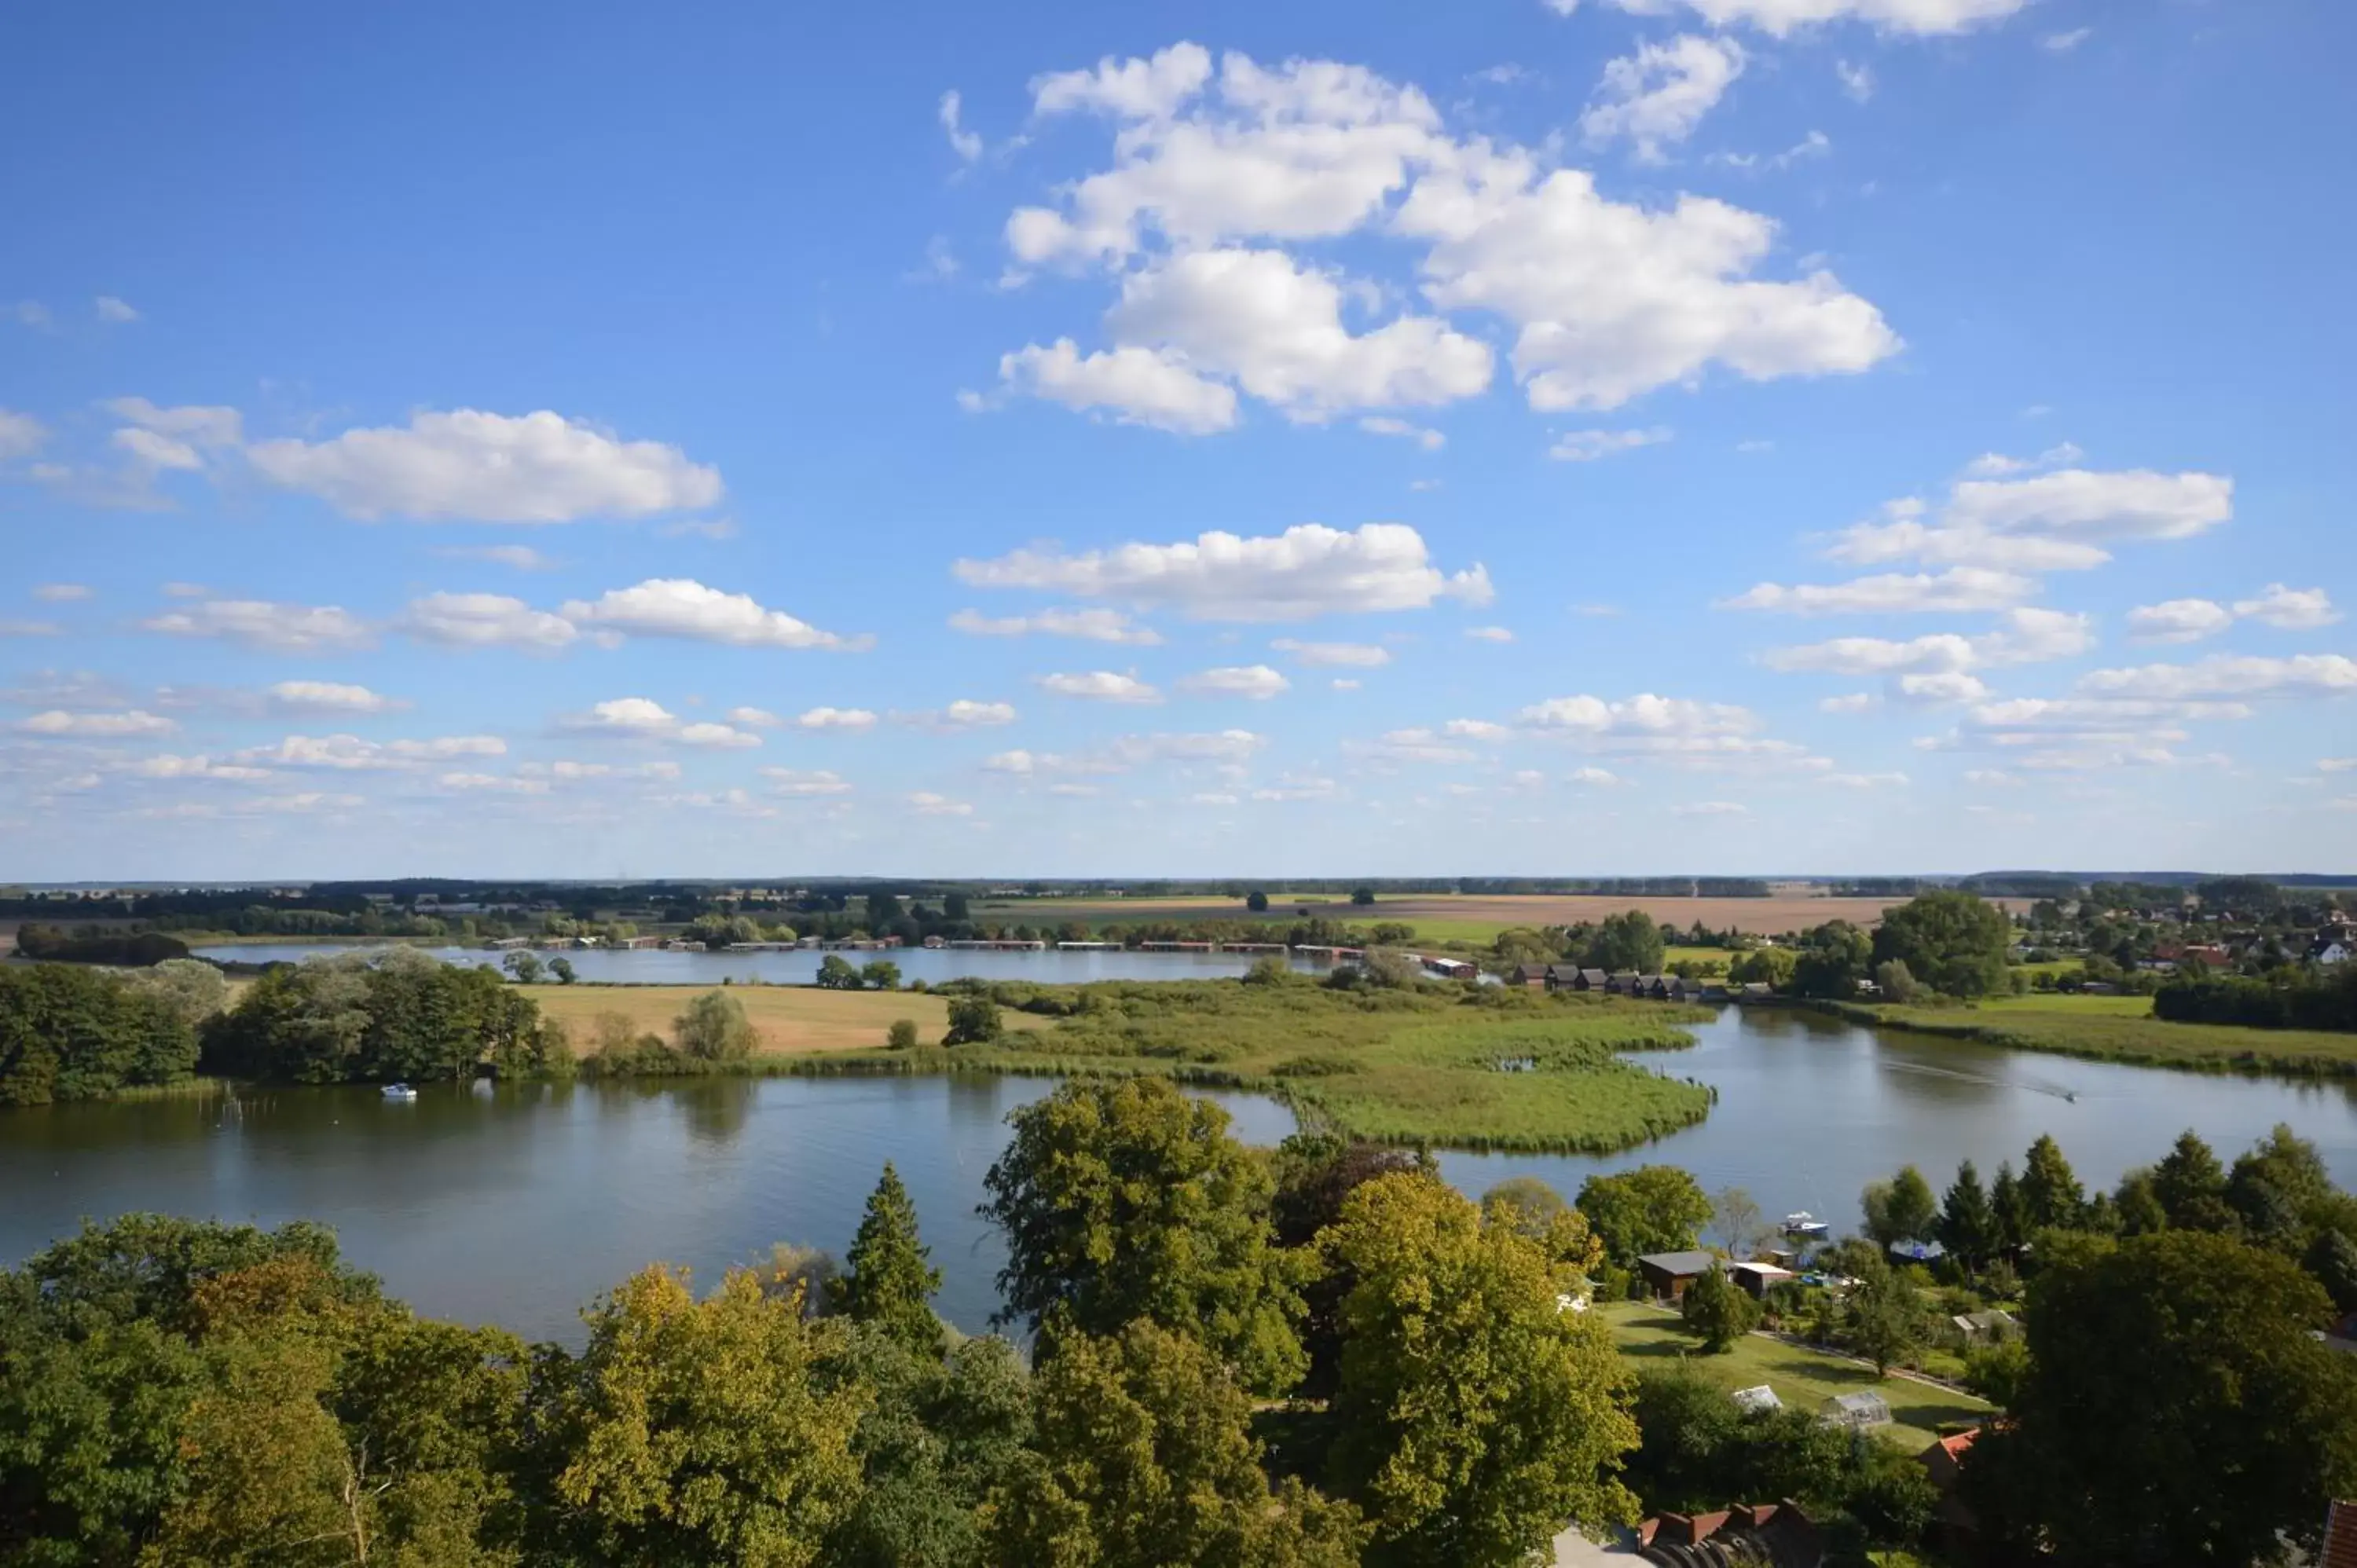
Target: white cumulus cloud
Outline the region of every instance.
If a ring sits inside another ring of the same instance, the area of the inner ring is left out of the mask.
[[[1246,538],[1219,531],[1171,544],[1133,543],[1069,555],[1028,548],[991,561],[960,560],[953,568],[960,580],[976,587],[1019,588],[1120,600],[1142,607],[1176,608],[1193,619],[1240,622],[1300,620],[1329,614],[1417,609],[1446,596],[1480,606],[1494,596],[1485,569],[1479,565],[1447,575],[1432,562],[1422,536],[1408,524],[1370,523],[1350,532],[1311,523],[1292,527],[1280,535]]]
[[[2084,570],[2110,560],[2109,544],[2190,538],[2232,519],[2233,482],[2230,478],[2197,472],[2169,474],[2147,470],[2108,472],[2070,468],[2024,478],[1965,479],[1953,487],[1936,521],[1926,521],[1929,509],[1911,499],[1887,506],[1883,521],[1861,523],[1842,532],[1827,553],[1835,559],[1861,564],[1909,559],[1932,564],[2027,572]]]
[[[1161,692],[1133,675],[1114,671],[1101,671],[1071,673],[1049,673],[1039,678],[1038,683],[1048,692],[1060,696],[1126,703],[1154,703],[1162,701]]]
[[[990,618],[972,609],[959,610],[947,622],[954,629],[973,635],[1009,637],[1045,635],[1135,646],[1157,646],[1164,640],[1159,634],[1116,609],[1092,608],[1077,609],[1049,608],[1026,616]]]
[[[1001,726],[1015,721],[1018,714],[1011,703],[958,698],[937,710],[893,714],[896,721],[921,728],[947,731]]]
[[[274,745],[244,749],[233,754],[236,763],[258,767],[317,768],[343,770],[404,769],[465,757],[504,756],[508,747],[499,736],[460,736],[377,742],[344,733],[320,736],[287,736]]]
[[[594,601],[569,601],[560,611],[567,620],[597,632],[645,637],[665,637],[744,647],[858,650],[872,645],[873,638],[847,637],[819,629],[782,611],[764,607],[748,595],[729,593],[683,579],[649,579],[630,588],[610,590]]]
[[[1934,574],[1883,574],[1830,585],[1781,585],[1762,582],[1743,594],[1720,602],[1720,607],[1774,611],[1803,616],[1982,611],[2012,608],[2036,594],[2039,582],[2021,574],[1960,565]]]
[[[2234,614],[2223,606],[2206,599],[2184,598],[2133,608],[2126,618],[2133,639],[2145,642],[2179,643],[2200,640],[2227,629],[2233,623]]]
[[[118,737],[164,734],[178,729],[175,720],[136,709],[119,712],[70,712],[56,709],[38,713],[18,722],[15,727],[25,733],[46,736],[96,737]]]
[[[412,600],[395,624],[405,635],[420,640],[449,647],[510,647],[542,652],[565,648],[576,639],[579,628],[563,616],[534,609],[521,598],[493,594],[437,592]]]
[[[874,712],[863,709],[820,706],[809,709],[798,715],[793,723],[802,729],[862,731],[873,728],[878,721]]]
[[[703,749],[745,749],[761,746],[761,738],[749,731],[717,722],[685,722],[650,698],[629,697],[597,702],[585,713],[565,715],[558,720],[559,727],[576,734],[613,736],[625,738],[660,740]]]
[[[1128,274],[1106,324],[1118,341],[1173,355],[1192,369],[1231,378],[1243,392],[1300,420],[1318,421],[1345,410],[1438,404],[1476,395],[1489,385],[1493,371],[1491,348],[1433,317],[1406,315],[1355,336],[1344,324],[1344,285],[1332,276],[1305,267],[1282,252],[1228,248],[1182,252],[1156,267]]]
[[[1034,344],[1003,355],[998,367],[1002,382],[1010,390],[1087,412],[1105,411],[1122,423],[1141,424],[1181,434],[1203,434],[1228,429],[1236,423],[1237,397],[1232,388],[1194,371],[1178,355],[1130,345],[1083,355],[1068,337],[1044,348]]]
[[[1111,120],[1111,163],[1008,217],[1005,239],[1017,267],[1100,271],[1121,293],[1103,321],[1110,346],[1084,357],[1069,338],[1007,355],[1000,374],[1012,388],[1184,432],[1232,426],[1239,391],[1297,418],[1471,397],[1491,383],[1491,350],[1457,313],[1500,317],[1513,334],[1512,370],[1538,409],[1612,408],[1657,387],[1693,382],[1715,366],[1751,380],[1864,371],[1900,348],[1878,310],[1822,270],[1793,281],[1758,277],[1776,242],[1770,220],[1711,199],[1684,196],[1660,209],[1605,199],[1584,172],[1556,167],[1556,155],[1450,130],[1426,93],[1346,61],[1298,59],[1273,66],[1184,44],[1148,59],[1111,60],[1035,82],[1035,106],[1045,114],[1089,110]],[[1594,129],[1657,146],[1674,139],[1730,80],[1741,51],[1729,41],[1694,38],[1635,58],[1594,107]],[[1401,306],[1404,289],[1319,270],[1287,246],[1381,233],[1419,248],[1420,306]]]
[[[2173,701],[2256,696],[2322,696],[2357,693],[2357,660],[2336,653],[2276,658],[2216,654],[2187,664],[2160,664],[2093,671],[2080,680],[2079,690],[2102,696]]]
[[[298,653],[342,651],[367,647],[375,640],[372,628],[339,607],[313,607],[258,600],[210,600],[141,620],[142,629],[171,636],[224,640],[268,651]]]
[[[850,793],[853,787],[837,774],[827,770],[802,770],[781,768],[765,768],[760,770],[762,776],[771,780],[774,790],[780,794],[800,797],[834,796]]]
[[[1714,27],[1749,26],[1779,38],[1809,27],[1846,22],[1863,23],[1883,32],[1921,36],[1941,36],[1959,33],[2013,16],[2030,0],[1603,0],[1624,12],[1644,16],[1672,15],[1683,8]],[[1552,9],[1566,16],[1576,9],[1579,0],[1546,0]]]
[[[382,695],[363,685],[306,680],[279,681],[265,691],[271,707],[285,713],[332,714],[336,713],[363,714],[385,713],[408,706],[407,703]]]
[[[1249,666],[1213,668],[1182,677],[1175,684],[1179,691],[1195,695],[1240,697],[1254,700],[1267,700],[1288,691],[1290,683],[1285,675],[1265,664]]]
[[[1591,144],[1629,139],[1642,160],[1660,160],[1666,145],[1684,142],[1742,73],[1747,60],[1743,48],[1732,38],[1682,35],[1661,43],[1642,41],[1636,54],[1609,61],[1600,85],[1579,124]]]
[[[253,470],[281,487],[317,495],[350,516],[371,520],[390,516],[532,523],[560,522],[592,517],[637,517],[713,506],[724,493],[717,470],[691,462],[677,447],[652,441],[623,441],[587,424],[545,411],[515,416],[465,409],[415,413],[407,425],[360,428],[317,443],[291,438],[255,442],[244,448]]]

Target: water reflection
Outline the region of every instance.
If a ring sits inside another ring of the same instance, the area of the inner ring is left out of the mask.
[[[1053,1088],[1047,1079],[981,1077],[648,1080],[569,1085],[427,1085],[414,1104],[387,1103],[372,1087],[274,1089],[219,1099],[0,1110],[0,1259],[17,1260],[93,1216],[150,1209],[270,1224],[307,1216],[336,1226],[350,1255],[425,1311],[470,1321],[500,1321],[531,1337],[578,1337],[576,1308],[652,1259],[692,1264],[706,1281],[785,1240],[843,1252],[884,1161],[900,1169],[946,1278],[939,1305],[963,1329],[982,1329],[995,1306],[999,1240],[976,1216],[984,1174],[1006,1142],[1006,1114]],[[1759,1011],[1702,1026],[1695,1047],[1641,1059],[1720,1090],[1708,1121],[1647,1147],[1604,1158],[1442,1154],[1442,1171],[1476,1194],[1510,1175],[1536,1175],[1570,1196],[1590,1172],[1659,1161],[1687,1165],[1709,1187],[1741,1185],[1772,1215],[1804,1208],[1839,1225],[1855,1224],[1859,1187],[1911,1160],[1941,1183],[1968,1155],[1987,1174],[2050,1131],[2089,1184],[2109,1187],[2128,1165],[2152,1162],[2190,1124],[2229,1159],[2281,1120],[2318,1144],[2338,1181],[2357,1187],[2357,1086],[2166,1073],[1867,1030],[1813,1015]],[[1220,1096],[1246,1140],[1273,1144],[1291,1129],[1290,1113],[1258,1096]]]

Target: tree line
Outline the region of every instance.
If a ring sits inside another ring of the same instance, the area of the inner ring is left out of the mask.
[[[1651,1509],[1792,1497],[1832,1525],[1836,1563],[1919,1541],[1932,1519],[1929,1483],[1904,1452],[1787,1412],[1746,1412],[1691,1369],[1631,1372],[1583,1294],[1646,1251],[1692,1247],[1706,1224],[1741,1251],[1759,1217],[1667,1165],[1592,1176],[1573,1206],[1530,1180],[1464,1198],[1418,1154],[1305,1133],[1269,1152],[1239,1144],[1222,1109],[1147,1079],[1071,1082],[1017,1112],[982,1208],[1006,1239],[1000,1325],[1030,1335],[1029,1361],[1005,1337],[960,1338],[931,1309],[940,1281],[907,1190],[888,1165],[841,1266],[786,1249],[699,1294],[683,1270],[652,1265],[589,1306],[577,1350],[419,1317],[348,1265],[318,1226],[258,1230],[137,1215],[90,1227],[0,1276],[0,1560],[51,1564],[680,1564],[1325,1568],[1501,1568],[1525,1562],[1568,1522],[1599,1533]],[[1963,1487],[1998,1562],[2243,1568],[2313,1541],[2325,1498],[2357,1485],[2357,1364],[2313,1338],[2333,1308],[2289,1229],[2346,1215],[2312,1150],[2280,1133],[2222,1171],[2181,1144],[2150,1173],[2159,1228],[2106,1231],[2058,1149],[2041,1142],[2009,1187],[2021,1213],[2024,1334],[1999,1422],[1967,1451]],[[1853,1327],[1908,1307],[1918,1281],[1864,1249],[1844,1307]],[[1970,1229],[1977,1205],[1953,1191],[1928,1222],[1903,1176],[1873,1207],[1881,1223]]]
[[[1818,1267],[1875,1270],[1891,1304],[1878,1350],[1894,1359],[1921,1346],[1928,1333],[1931,1292],[2016,1305],[2022,1330],[1966,1352],[1967,1380],[2003,1409],[1964,1455],[1960,1495],[1976,1516],[1986,1557],[1996,1563],[2247,1564],[2279,1561],[2286,1542],[2313,1549],[2328,1500],[2357,1489],[2357,1358],[2323,1344],[2321,1333],[2357,1310],[2357,1197],[2335,1187],[2316,1147],[2280,1126],[2228,1165],[2190,1130],[2156,1164],[2126,1172],[2112,1193],[2088,1193],[2050,1136],[2033,1143],[2018,1175],[2007,1161],[1986,1187],[1969,1160],[1942,1194],[1911,1166],[1864,1195],[1870,1246],[1836,1248]],[[1932,1267],[1889,1267],[1883,1245],[1936,1240],[1943,1251]]]
[[[1569,1520],[1600,1530],[1635,1515],[1616,1467],[1639,1439],[1608,1329],[1562,1305],[1594,1251],[1576,1214],[1535,1227],[1463,1199],[1411,1155],[1306,1139],[1277,1156],[1234,1142],[1224,1112],[1153,1079],[1071,1084],[1015,1115],[1015,1139],[988,1175],[989,1213],[1007,1232],[1006,1321],[1033,1332],[1030,1366],[1006,1338],[958,1339],[930,1309],[939,1281],[904,1187],[888,1165],[840,1272],[791,1259],[733,1271],[701,1298],[683,1270],[651,1266],[592,1305],[578,1351],[419,1317],[340,1260],[327,1231],[300,1223],[270,1232],[139,1216],[91,1226],[0,1277],[0,1559],[50,1563],[724,1564],[1322,1568],[1520,1563]],[[1271,1403],[1315,1375],[1321,1400]]]
[[[199,1058],[199,1025],[219,1010],[227,984],[210,965],[178,959],[128,974],[67,964],[47,963],[0,965],[0,1106],[104,1098],[130,1088],[170,1085],[193,1076]]]
[[[2291,972],[2276,979],[2229,975],[2179,979],[2160,985],[2154,993],[2154,1016],[2171,1021],[2236,1025],[2251,1027],[2357,1031],[2357,962],[2344,962],[2331,971]]]

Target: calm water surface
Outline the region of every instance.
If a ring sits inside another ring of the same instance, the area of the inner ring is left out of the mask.
[[[973,1214],[1011,1110],[1049,1091],[1047,1080],[977,1079],[766,1079],[678,1085],[433,1086],[414,1104],[387,1104],[372,1088],[270,1089],[227,1102],[173,1101],[0,1110],[0,1260],[16,1261],[91,1217],[144,1208],[266,1224],[308,1216],[336,1226],[350,1256],[425,1312],[462,1320],[500,1322],[531,1337],[576,1338],[578,1306],[651,1259],[689,1263],[705,1279],[785,1240],[843,1251],[884,1159],[903,1172],[946,1282],[938,1305],[963,1329],[985,1326],[1003,1250]],[[1471,1193],[1510,1175],[1536,1174],[1570,1196],[1588,1172],[1659,1160],[1687,1165],[1708,1187],[1743,1185],[1771,1215],[1800,1208],[1854,1226],[1859,1187],[1911,1160],[1942,1184],[1962,1156],[1993,1167],[2051,1131],[2089,1183],[2109,1185],[2129,1165],[2152,1161],[2188,1125],[2230,1157],[2280,1120],[2319,1144],[2340,1183],[2357,1187],[2357,1088],[2161,1072],[1876,1032],[1800,1014],[1728,1011],[1692,1050],[1645,1058],[1717,1086],[1722,1099],[1705,1124],[1610,1159],[1442,1154],[1447,1176]],[[1263,1098],[1221,1095],[1246,1140],[1272,1144],[1291,1129],[1289,1113]]]

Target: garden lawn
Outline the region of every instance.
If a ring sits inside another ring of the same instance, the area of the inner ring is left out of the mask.
[[[1786,1406],[1815,1412],[1832,1395],[1864,1391],[1878,1392],[1891,1409],[1895,1423],[1879,1434],[1912,1454],[1936,1440],[1940,1423],[1973,1421],[1989,1415],[1992,1406],[1975,1396],[1897,1376],[1878,1380],[1870,1367],[1757,1334],[1746,1335],[1723,1355],[1703,1355],[1697,1339],[1683,1331],[1677,1313],[1642,1302],[1598,1304],[1622,1354],[1638,1369],[1672,1363],[1680,1358],[1731,1391],[1766,1383]]]
[[[1059,1075],[1161,1073],[1188,1081],[1268,1092],[1291,1103],[1305,1122],[1383,1142],[1534,1152],[1609,1153],[1697,1123],[1712,1102],[1707,1089],[1622,1059],[1620,1051],[1675,1048],[1693,1043],[1681,1024],[1706,1015],[1657,1004],[1556,996],[1498,988],[1422,987],[1415,990],[1337,991],[1301,977],[1273,983],[1213,981],[1102,983],[1072,987],[1002,984],[993,988],[1008,1023],[1028,1018],[1034,1031],[998,1043],[910,1056],[879,1052],[809,1060],[805,1071],[975,1070]]]
[[[742,1005],[757,1034],[761,1055],[791,1055],[882,1047],[890,1023],[902,1017],[917,1023],[920,1043],[936,1044],[947,1027],[947,1003],[938,995],[905,992],[839,991],[803,986],[742,985],[724,988]],[[546,1015],[565,1024],[577,1053],[587,1054],[601,1014],[620,1014],[635,1032],[672,1038],[673,1022],[695,997],[713,988],[696,985],[619,985],[577,983],[570,985],[544,984],[522,987]],[[1039,1022],[1022,1015],[1009,1015],[1009,1026],[1019,1029]]]
[[[1878,1022],[1914,1031],[1953,1036],[2016,1048],[2182,1069],[2260,1071],[2314,1076],[2357,1076],[2357,1034],[2169,1022],[2152,1017],[2149,997],[2072,995],[1991,998],[1973,1006],[1934,1008],[1887,1005],[1868,1010]]]

